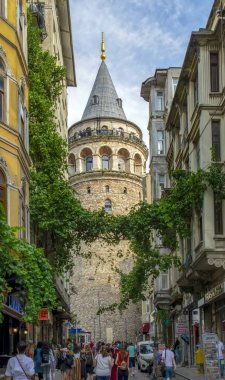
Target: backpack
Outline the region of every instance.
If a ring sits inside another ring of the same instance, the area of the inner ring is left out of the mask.
[[[68,355],[68,353],[65,358],[65,363],[67,366],[71,368],[74,363],[74,360],[72,355]]]
[[[41,350],[41,360],[42,364],[48,364],[50,361],[50,355],[48,350],[48,352],[46,351]]]
[[[91,352],[88,352],[86,355],[86,365],[88,366],[92,366],[93,364],[93,360]]]

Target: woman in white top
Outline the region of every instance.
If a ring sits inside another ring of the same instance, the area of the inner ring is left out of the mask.
[[[15,356],[9,359],[6,370],[5,374],[6,380],[11,380],[12,377],[13,379],[14,380],[29,380],[35,374],[34,365],[33,359],[25,355],[25,353],[27,346],[25,342],[19,342],[17,345],[17,350],[18,354]]]
[[[95,371],[97,379],[98,380],[109,380],[111,374],[111,370],[113,365],[113,361],[111,357],[109,352],[107,351],[105,346],[102,346],[102,347],[99,354],[96,355],[95,360]]]

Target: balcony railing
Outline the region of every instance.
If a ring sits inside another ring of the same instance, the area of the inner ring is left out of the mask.
[[[142,144],[147,150],[147,148],[144,142],[134,134],[133,133],[129,133],[118,130],[112,129],[95,129],[91,130],[86,130],[73,133],[75,134],[69,138],[69,143],[74,143],[72,142],[78,141],[82,139],[86,139],[92,137],[96,137],[100,136],[105,137],[114,137],[123,139],[128,140],[132,142]]]

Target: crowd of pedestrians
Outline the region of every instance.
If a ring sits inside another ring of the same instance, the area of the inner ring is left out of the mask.
[[[128,345],[124,343],[118,342],[111,344],[106,344],[103,342],[99,342],[94,346],[95,344],[79,345],[68,340],[64,346],[60,346],[54,347],[46,342],[38,342],[36,346],[28,345],[24,342],[17,343],[17,351],[13,357],[9,359],[5,374],[7,380],[33,380],[37,376],[39,380],[55,380],[56,369],[61,372],[61,380],[94,380],[95,377],[98,380],[128,380],[129,373],[134,376],[135,360],[135,346],[131,343]]]

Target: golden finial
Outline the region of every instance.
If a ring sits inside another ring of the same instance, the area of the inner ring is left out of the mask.
[[[102,31],[102,39],[101,46],[101,50],[102,54],[101,52],[101,58],[103,62],[106,58],[105,51],[104,38],[104,34]]]

